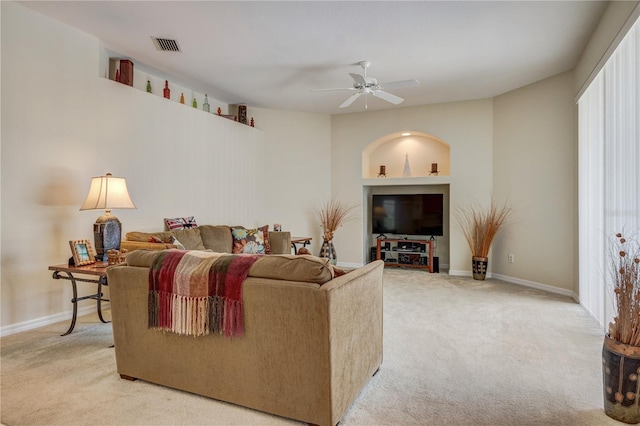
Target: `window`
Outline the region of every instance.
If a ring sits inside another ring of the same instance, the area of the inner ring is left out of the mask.
[[[640,19],[634,24],[578,101],[579,113],[579,283],[580,303],[598,320],[605,330],[612,317],[614,303],[607,290],[610,285],[608,246],[610,236],[618,232],[640,235]]]

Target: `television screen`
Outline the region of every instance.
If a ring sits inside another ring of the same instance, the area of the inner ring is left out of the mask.
[[[429,236],[443,236],[443,194],[403,194],[401,195],[373,195],[372,206],[372,232],[379,234],[391,234]]]

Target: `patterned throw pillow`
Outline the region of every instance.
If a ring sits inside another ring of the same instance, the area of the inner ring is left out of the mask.
[[[232,253],[237,254],[243,253],[258,254],[270,254],[271,250],[268,237],[268,225],[267,225],[254,229],[249,229],[239,226],[231,227],[231,229],[233,240],[233,246]]]
[[[170,231],[186,229],[196,228],[197,224],[194,215],[190,217],[176,218],[165,218],[164,220],[168,230]]]

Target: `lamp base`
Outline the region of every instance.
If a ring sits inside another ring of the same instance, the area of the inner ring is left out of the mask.
[[[94,238],[96,254],[96,261],[108,261],[108,251],[113,249],[118,250],[120,249],[122,224],[117,217],[108,213],[99,217],[94,225]]]

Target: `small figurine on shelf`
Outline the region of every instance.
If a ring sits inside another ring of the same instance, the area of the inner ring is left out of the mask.
[[[185,104],[184,94],[182,93],[181,92],[180,102],[181,104]]]
[[[206,93],[205,96],[203,106],[203,110],[207,112],[210,112],[210,105],[208,101],[208,96]]]
[[[197,108],[197,101],[195,97],[193,98],[193,102],[192,104],[193,108]]]
[[[151,80],[147,80],[146,90],[148,93],[152,93],[152,89],[150,81]]]
[[[254,124],[254,119],[255,118],[251,117],[250,124],[251,127],[255,127]]]
[[[221,110],[220,106],[219,108],[218,106],[217,113],[220,117],[222,111]]]
[[[164,98],[170,99],[170,90],[168,86],[168,82],[169,81],[165,80],[165,84],[164,91],[163,96],[164,94]]]
[[[120,70],[116,69],[115,77],[115,81],[118,82],[120,82],[120,76],[119,71]]]

